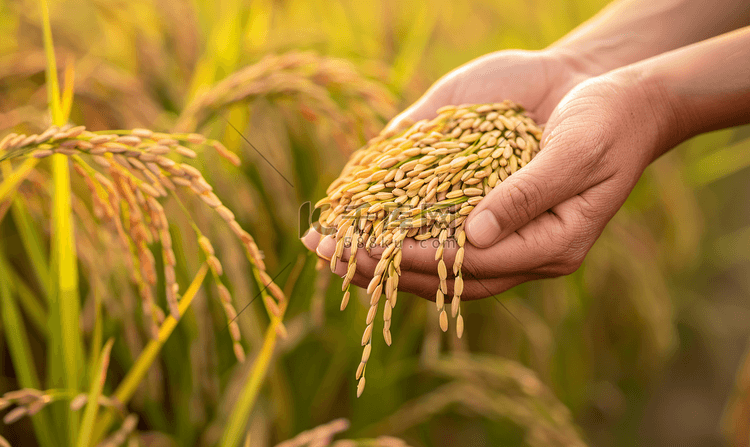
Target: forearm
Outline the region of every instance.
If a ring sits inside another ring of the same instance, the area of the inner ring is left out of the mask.
[[[643,94],[644,102],[653,114],[662,142],[654,155],[658,157],[662,152],[699,133],[750,123],[750,26],[739,30],[648,59],[613,72],[622,72]]]
[[[598,75],[614,69],[742,27],[750,24],[750,0],[616,0],[598,14],[549,47],[551,50],[568,55],[589,75]]]

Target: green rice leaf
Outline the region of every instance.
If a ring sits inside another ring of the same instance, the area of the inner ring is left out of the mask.
[[[0,250],[0,301],[2,305],[2,324],[16,376],[21,387],[28,388],[40,389],[41,385],[32,354],[27,331],[10,288],[11,283],[10,268]],[[52,434],[52,427],[47,410],[44,409],[31,417],[36,437],[42,447],[56,447],[57,443]]]
[[[99,355],[97,373],[91,379],[91,387],[88,396],[87,404],[85,408],[84,413],[79,432],[77,447],[83,447],[93,445],[92,438],[95,420],[99,407],[99,400],[106,377],[106,374],[109,363],[111,350],[114,342],[114,338],[110,338],[107,342]]]

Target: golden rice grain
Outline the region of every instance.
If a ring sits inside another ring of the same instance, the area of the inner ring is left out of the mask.
[[[366,242],[367,251],[376,245],[384,248],[367,289],[371,296],[362,343],[368,355],[364,356],[357,373],[359,396],[364,388],[364,371],[371,347],[372,328],[381,293],[385,293],[387,300],[383,311],[384,327],[383,334],[387,344],[391,343],[390,326],[397,295],[398,279],[401,273],[401,245],[407,236],[419,241],[437,238],[435,258],[438,262],[439,285],[435,299],[441,330],[448,331],[448,318],[445,303],[449,279],[453,279],[453,296],[451,300],[451,314],[456,320],[456,334],[462,336],[464,324],[459,305],[465,285],[461,273],[463,264],[465,239],[464,222],[473,209],[495,186],[529,162],[538,152],[542,130],[518,105],[507,101],[493,104],[442,107],[435,119],[418,121],[399,135],[382,134],[369,141],[367,145],[353,154],[339,177],[327,189],[327,197],[316,204],[321,210],[319,222],[335,234],[336,248],[331,260],[332,271],[343,256],[345,240]],[[345,292],[341,307],[345,308],[349,298],[349,286],[356,272],[356,257],[351,255],[342,288]],[[448,268],[444,260],[445,250],[458,244],[450,278]]]

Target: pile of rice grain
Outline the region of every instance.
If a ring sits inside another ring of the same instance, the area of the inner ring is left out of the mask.
[[[340,175],[327,190],[328,196],[315,204],[321,211],[319,222],[326,233],[335,235],[336,247],[330,266],[334,271],[345,250],[349,250],[348,270],[343,283],[344,296],[341,305],[343,311],[350,297],[349,287],[356,270],[357,247],[369,250],[376,246],[385,248],[367,290],[371,297],[362,343],[364,352],[355,377],[359,380],[358,397],[362,393],[365,383],[364,372],[371,350],[373,324],[381,296],[385,294],[383,337],[389,346],[392,341],[390,329],[392,311],[396,303],[404,238],[411,237],[418,241],[437,237],[435,259],[439,260],[438,271],[440,286],[436,291],[436,303],[441,330],[448,331],[448,318],[445,308],[448,272],[443,256],[447,241],[458,243],[458,249],[453,266],[454,285],[451,312],[456,321],[457,336],[461,337],[464,325],[460,310],[460,300],[463,289],[462,265],[466,238],[464,224],[466,217],[493,187],[527,164],[538,152],[542,129],[517,105],[509,101],[494,104],[449,106],[439,109],[437,118],[417,122],[399,135],[382,134],[354,153]]]

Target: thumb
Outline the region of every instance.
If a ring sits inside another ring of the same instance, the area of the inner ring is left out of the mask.
[[[645,133],[637,140],[632,138],[634,128],[646,128],[641,122],[649,117],[640,109],[639,96],[632,94],[619,78],[598,77],[580,84],[568,93],[553,111],[542,135],[540,152],[526,165],[497,185],[471,212],[466,222],[466,236],[472,244],[480,248],[485,248],[494,244],[560,203],[614,177],[621,171],[640,169],[629,188],[628,193],[647,164],[643,162],[643,148],[652,145],[650,134]],[[620,189],[611,191],[616,195],[602,197],[599,207],[607,203],[611,205],[624,202],[625,198],[618,196]],[[581,218],[586,218],[586,213],[579,209]]]
[[[571,146],[551,143],[540,151],[531,162],[496,186],[472,211],[467,220],[466,229],[467,238],[475,246],[481,248],[489,247],[520,228],[547,210],[588,188],[593,180],[588,170],[578,163],[579,157],[574,157],[563,148]]]

